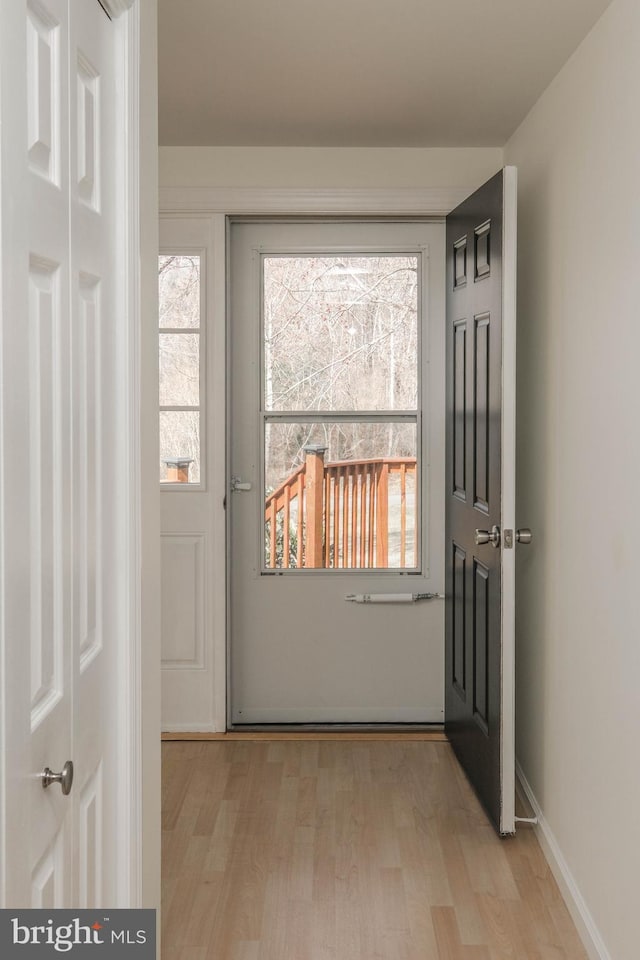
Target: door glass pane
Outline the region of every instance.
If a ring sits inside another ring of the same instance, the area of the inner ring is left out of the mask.
[[[265,567],[270,568],[376,568],[389,569],[416,568],[418,563],[417,512],[417,434],[415,422],[325,422],[321,423],[267,422],[265,426],[265,512],[264,517]]]
[[[263,263],[264,404],[266,410],[413,410],[417,409],[419,256],[341,256],[265,256]]]
[[[161,255],[159,259],[159,328],[196,328],[200,326],[200,255]]]
[[[159,338],[159,360],[160,402],[161,406],[198,406],[200,389],[199,334],[184,333],[176,334],[168,334],[160,333]]]
[[[160,411],[160,478],[162,482],[185,482],[198,483],[200,479],[200,414],[196,411]]]

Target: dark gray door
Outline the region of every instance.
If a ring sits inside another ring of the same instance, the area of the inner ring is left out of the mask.
[[[454,210],[447,219],[447,377],[446,642],[445,719],[447,733],[458,758],[497,830],[503,835],[514,832],[513,648],[514,640],[514,449],[515,364],[515,168],[505,168]]]

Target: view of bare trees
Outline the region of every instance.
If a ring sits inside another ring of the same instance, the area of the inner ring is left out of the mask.
[[[189,481],[198,483],[200,475],[200,257],[196,255],[172,255],[159,257],[159,371],[160,393],[160,480],[167,481],[167,460],[190,460]]]
[[[304,448],[312,443],[326,448],[325,462],[417,456],[417,419],[392,421],[393,415],[417,409],[419,258],[414,255],[359,255],[323,256],[266,255],[263,262],[263,369],[264,411],[298,415],[265,424],[265,496],[281,484],[304,460]],[[201,302],[200,256],[177,254],[159,257],[159,335],[161,479],[167,480],[166,460],[191,460],[189,480],[200,481],[200,322]],[[301,413],[327,414],[320,422],[302,418]]]
[[[417,409],[418,263],[417,256],[339,256],[267,256],[264,261],[264,375],[265,407],[266,411],[327,411],[326,422],[281,422],[268,424],[265,469],[267,493],[279,484],[304,460],[303,448],[311,443],[327,447],[326,461],[416,455],[416,423],[332,421],[331,412],[388,413]]]

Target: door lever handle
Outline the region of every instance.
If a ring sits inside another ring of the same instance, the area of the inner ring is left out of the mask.
[[[232,492],[237,492],[250,491],[252,488],[252,484],[249,482],[244,482],[238,477],[231,477],[231,488]]]

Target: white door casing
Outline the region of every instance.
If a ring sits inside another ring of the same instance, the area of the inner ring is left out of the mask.
[[[1,76],[2,146],[1,240],[2,368],[1,416],[2,682],[1,898],[3,905],[52,907],[132,904],[137,894],[131,886],[137,854],[129,832],[139,800],[132,760],[136,751],[135,693],[125,680],[135,663],[135,634],[130,617],[133,586],[130,556],[135,534],[127,525],[136,517],[130,482],[132,370],[129,361],[128,303],[135,277],[124,265],[130,238],[125,181],[136,151],[125,139],[135,118],[127,72],[127,43],[132,41],[133,13],[114,24],[95,0],[2,2]],[[75,763],[72,793],[64,798],[57,784],[43,791],[40,774],[46,765],[58,772],[67,759]]]

